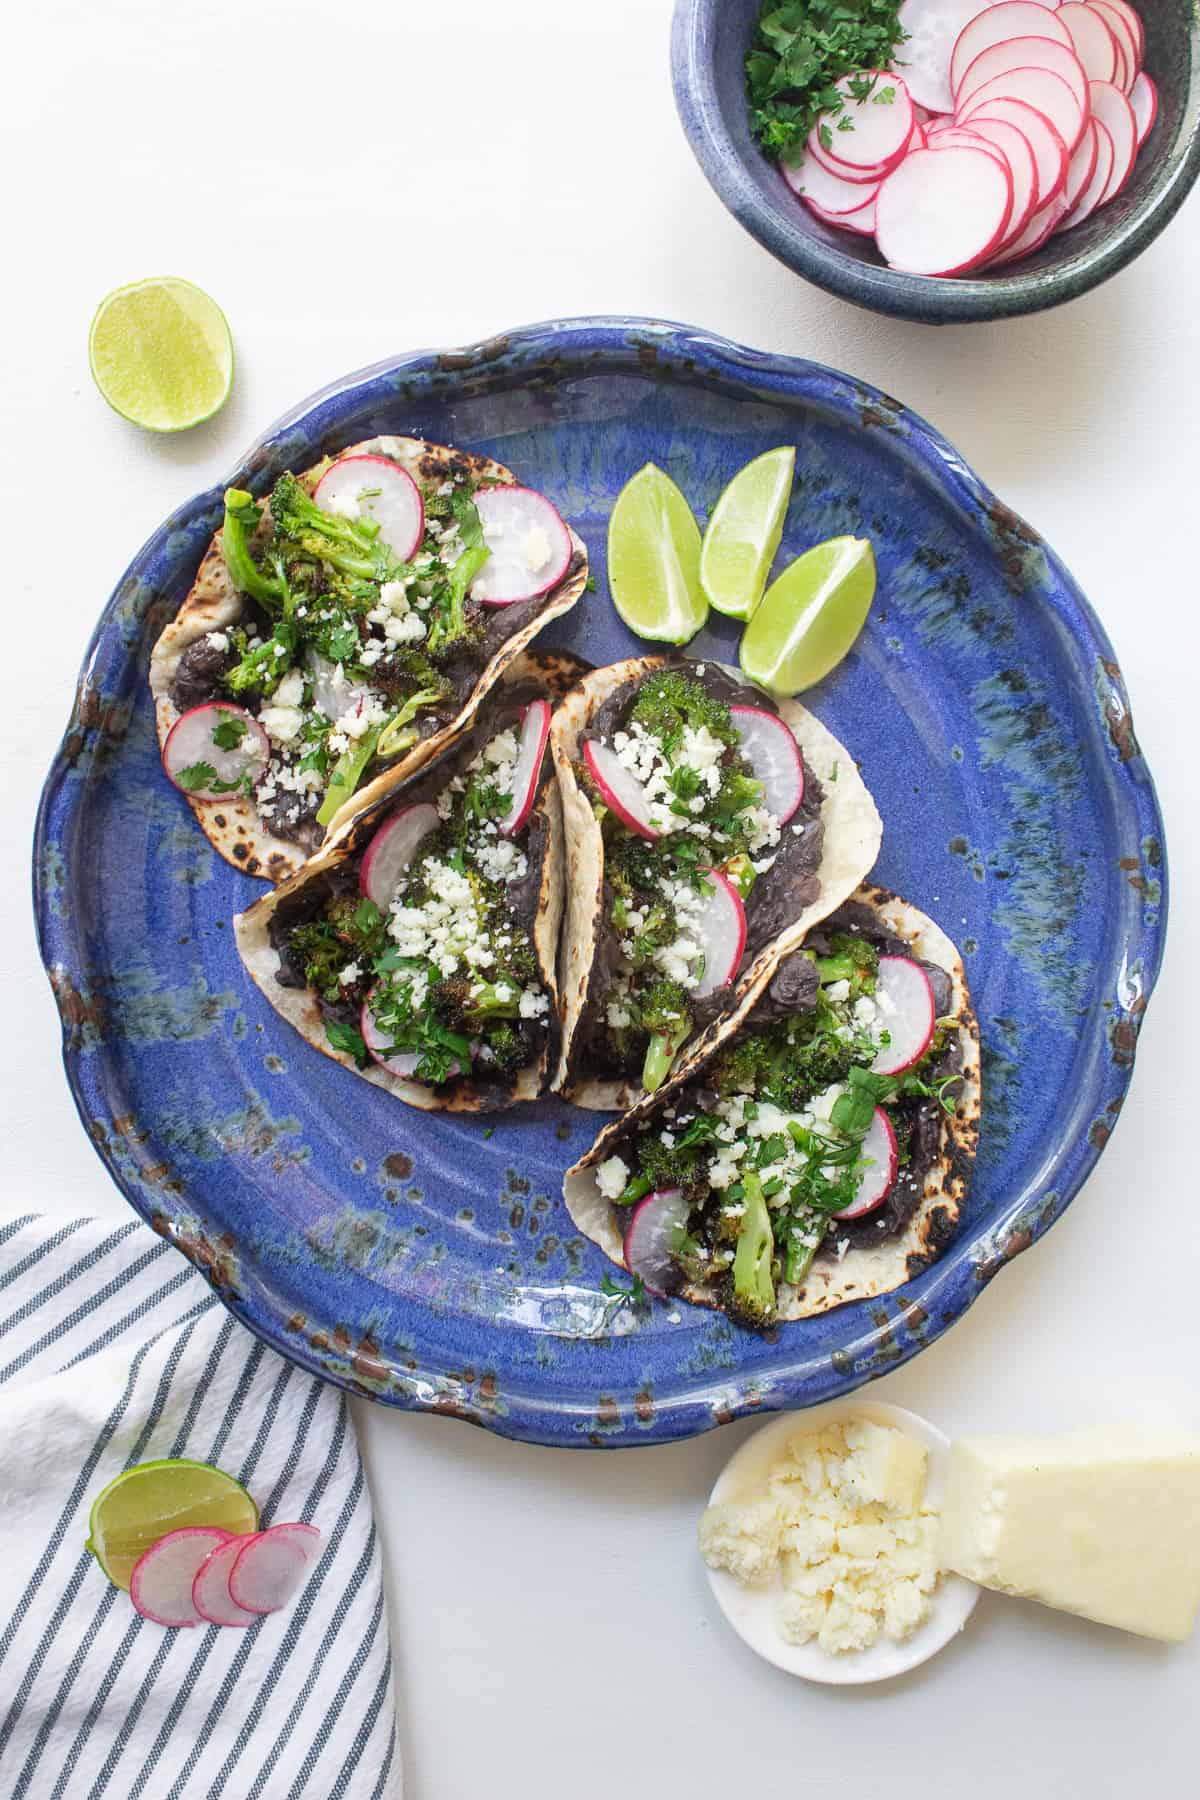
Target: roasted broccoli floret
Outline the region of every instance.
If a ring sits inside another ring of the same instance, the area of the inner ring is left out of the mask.
[[[358,581],[382,583],[406,572],[406,567],[380,538],[378,522],[364,518],[354,519],[322,511],[295,476],[286,472],[279,477],[271,494],[271,514],[277,536],[290,549]]]
[[[854,995],[873,991],[878,971],[879,955],[875,947],[859,935],[848,932],[833,932],[828,937],[829,953],[817,959],[817,967],[822,983],[831,983],[844,979],[849,981]]]
[[[728,706],[709,692],[683,669],[667,668],[650,674],[642,684],[629,716],[667,745],[681,738],[685,725],[695,728],[706,726],[713,736],[730,745],[739,741]]]
[[[499,1023],[485,1031],[484,1040],[490,1053],[490,1067],[498,1073],[511,1073],[529,1059],[529,1053],[518,1027],[509,1023]]]
[[[776,1302],[772,1265],[775,1246],[769,1210],[763,1194],[761,1181],[757,1174],[748,1173],[743,1177],[744,1205],[726,1297],[726,1308],[738,1322],[760,1329],[774,1322]]]
[[[222,553],[230,576],[238,590],[259,602],[270,610],[278,610],[284,599],[287,584],[280,569],[269,575],[259,568],[252,555],[251,540],[262,518],[262,510],[249,493],[242,490],[230,489],[225,492],[225,513],[222,534]]]
[[[512,1020],[519,1016],[519,988],[503,981],[483,985],[478,992],[474,991],[479,985],[466,975],[457,974],[437,982],[431,990],[431,1001],[439,1016],[454,1029],[470,1033],[476,1032],[489,1021]]]
[[[680,1048],[690,1034],[691,1020],[686,993],[680,984],[665,977],[658,977],[636,1001],[637,1020],[650,1035],[642,1072],[643,1086],[648,1093],[654,1091],[665,1078]]]
[[[481,610],[477,607],[468,612],[467,594],[470,584],[488,558],[489,551],[482,544],[464,550],[450,570],[447,578],[434,589],[430,608],[426,645],[427,655],[436,660],[443,660],[482,640],[485,628]]]

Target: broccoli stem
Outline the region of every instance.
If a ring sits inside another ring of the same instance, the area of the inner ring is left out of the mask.
[[[642,1084],[647,1093],[655,1091],[666,1078],[687,1034],[686,1024],[682,1024],[670,1032],[656,1032],[651,1035],[643,1065]]]
[[[768,1318],[774,1311],[775,1293],[771,1270],[774,1242],[769,1211],[758,1173],[747,1173],[743,1178],[745,1212],[742,1217],[733,1266],[734,1292],[751,1314]]]
[[[816,958],[816,964],[822,984],[830,984],[840,980],[853,981],[860,970],[849,956],[845,955]]]
[[[374,727],[343,753],[333,771],[330,783],[317,816],[317,823],[327,827],[342,804],[355,790],[375,752],[383,727]]]
[[[798,1220],[794,1218],[789,1224],[786,1244],[784,1278],[789,1285],[796,1285],[805,1278],[814,1259],[827,1223],[824,1217],[810,1215]]]
[[[480,545],[464,550],[451,568],[447,584],[449,598],[446,612],[438,614],[431,626],[428,638],[428,648],[432,652],[445,648],[466,634],[465,602],[468,588],[487,560],[490,553],[485,545]]]
[[[248,492],[231,488],[225,491],[225,512],[222,536],[222,553],[231,579],[240,591],[270,608],[276,608],[285,596],[285,586],[281,579],[264,575],[254,561],[250,547],[250,540],[262,517],[262,512]]]
[[[653,1183],[650,1177],[643,1175],[633,1176],[614,1203],[619,1206],[629,1206],[643,1198],[653,1190]]]

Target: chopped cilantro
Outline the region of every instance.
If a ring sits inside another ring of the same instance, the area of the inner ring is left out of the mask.
[[[228,794],[246,790],[248,778],[244,775],[230,781],[224,781],[218,778],[215,768],[205,760],[178,770],[175,776],[177,785],[189,792],[199,792],[205,790],[214,794]]]
[[[228,750],[236,749],[246,734],[248,727],[244,718],[235,713],[221,711],[218,720],[212,732],[212,739],[215,746],[221,749]]]
[[[898,18],[899,0],[764,0],[745,69],[752,130],[768,154],[779,160],[798,161],[807,135],[822,114],[842,111],[842,99],[834,83],[855,71],[887,69],[905,35]],[[851,86],[853,98],[866,98],[872,84],[867,78]],[[875,98],[886,104],[895,97],[895,87],[881,88]],[[839,129],[853,126],[848,116],[839,122]],[[826,137],[823,126],[820,140],[829,147]]]
[[[327,1018],[324,1023],[327,1040],[334,1049],[352,1056],[360,1068],[365,1067],[369,1058],[364,1040],[357,1028],[341,1021]]]

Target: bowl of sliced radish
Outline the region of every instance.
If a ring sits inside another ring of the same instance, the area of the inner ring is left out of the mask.
[[[746,67],[760,15],[760,0],[677,0],[672,47],[675,99],[685,131],[711,185],[742,225],[785,264],[814,283],[870,309],[929,323],[990,319],[1035,311],[1078,297],[1129,263],[1170,220],[1200,173],[1200,21],[1191,0],[944,0],[897,0],[888,17],[895,46],[876,68],[830,64],[828,85],[798,129],[806,132],[775,162],[753,136]]]

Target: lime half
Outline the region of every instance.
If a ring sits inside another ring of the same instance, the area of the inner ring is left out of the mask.
[[[89,364],[98,388],[108,404],[124,418],[147,429],[163,432],[182,431],[211,417],[222,407],[231,389],[234,361],[232,338],[223,312],[207,294],[187,281],[155,277],[115,290],[100,303],[89,332]]]
[[[792,485],[796,453],[793,445],[770,450],[744,466],[724,488],[706,528],[701,546],[700,583],[709,604],[720,613],[736,619],[750,619],[760,600],[780,541]]]
[[[787,567],[769,589],[741,637],[740,664],[746,675],[775,694],[795,694],[819,681],[844,658],[863,626],[876,590],[876,570],[871,541],[847,536],[816,545]]]
[[[700,533],[687,501],[675,483],[655,464],[646,464],[620,491],[611,513],[608,532],[608,575],[611,595],[618,614],[633,632],[644,638],[674,644],[687,643],[704,624],[708,610],[699,583]]]
[[[250,1495],[230,1476],[210,1465],[185,1459],[166,1459],[140,1464],[116,1477],[99,1495],[91,1510],[87,1546],[115,1586],[128,1591],[132,1570],[143,1553],[168,1532],[192,1526],[217,1526],[237,1536],[257,1530],[258,1510]]]

